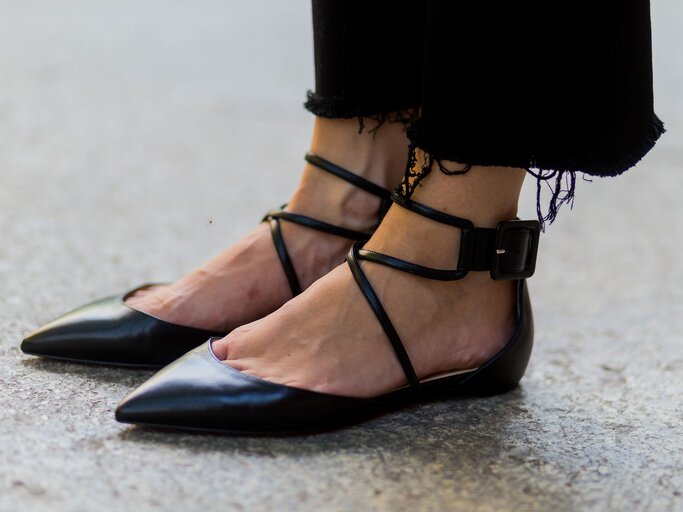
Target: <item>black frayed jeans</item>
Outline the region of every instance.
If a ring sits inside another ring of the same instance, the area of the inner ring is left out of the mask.
[[[449,160],[471,165],[526,167],[538,180],[539,198],[542,182],[550,183],[553,194],[547,213],[538,215],[543,220],[553,220],[560,204],[572,199],[576,171],[595,176],[615,176],[632,167],[651,149],[665,128],[653,111],[651,36],[649,0],[579,0],[502,2],[450,0],[313,0],[313,14],[316,90],[309,93],[306,108],[319,117],[360,119],[362,129],[369,118],[380,124],[387,120],[408,120],[413,165],[415,148],[420,148],[429,156],[423,167],[427,173],[434,161]],[[411,193],[404,180],[403,193]]]

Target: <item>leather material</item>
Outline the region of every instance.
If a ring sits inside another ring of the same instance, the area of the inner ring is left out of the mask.
[[[304,215],[291,212],[281,209],[268,211],[263,220],[268,220],[277,219],[284,220],[298,224],[305,227],[326,233],[354,240],[366,240],[373,234],[349,229],[324,222]]]
[[[371,194],[388,201],[391,197],[390,191],[362,177],[352,173],[341,167],[319,156],[309,152],[305,156],[305,160],[309,163],[338,177]]]
[[[365,240],[370,238],[371,234],[353,230],[330,224],[304,215],[290,212],[283,209],[288,205],[284,205],[279,209],[271,210],[263,217],[262,221],[270,224],[272,239],[293,296],[296,296],[302,292],[302,288],[299,282],[296,272],[281,231],[281,221],[287,221],[312,229],[329,234],[346,238],[353,240]]]
[[[517,284],[517,321],[514,334],[502,350],[478,369],[456,375],[426,380],[373,399],[364,399],[314,392],[273,383],[240,372],[223,364],[213,353],[210,340],[162,370],[124,399],[116,410],[116,419],[120,422],[179,429],[216,431],[232,434],[267,434],[276,435],[309,433],[337,428],[373,417],[409,403],[440,398],[452,398],[467,395],[505,392],[516,385],[527,367],[533,341],[533,322],[528,294],[524,279]]]
[[[347,261],[356,282],[383,329],[390,342],[400,364],[410,385],[414,386],[418,384],[419,380],[415,372],[407,352],[400,338],[391,321],[373,288],[358,262],[359,256],[359,242],[352,247],[347,257]],[[372,253],[378,255],[380,253]]]
[[[373,195],[379,197],[381,201],[378,221],[378,225],[392,204],[391,192],[372,182],[354,174],[344,169],[339,166],[328,161],[319,156],[309,152],[305,156],[305,160],[309,163],[338,177]]]
[[[27,336],[21,344],[21,350],[27,354],[62,360],[132,367],[161,368],[202,343],[209,337],[228,334],[173,324],[134,309],[124,303],[125,298],[140,289],[152,285],[146,285],[125,294],[109,297],[78,308],[41,327]]]
[[[302,289],[291,258],[281,232],[280,221],[288,221],[321,232],[354,240],[367,240],[372,233],[366,233],[331,224],[308,216],[284,210],[286,204],[280,208],[269,211],[261,220],[269,222],[271,229],[271,233],[274,244],[293,296],[300,294]],[[374,183],[343,168],[317,155],[310,153],[306,153],[305,160],[312,165],[356,186],[381,199],[378,225],[391,203],[391,192]]]
[[[122,422],[188,429],[208,430],[244,434],[292,434],[313,432],[347,425],[412,401],[444,395],[453,396],[465,393],[485,394],[505,392],[518,384],[526,369],[533,344],[533,319],[525,280],[514,276],[533,271],[537,246],[533,233],[539,226],[535,221],[511,221],[499,223],[496,230],[479,230],[468,220],[443,213],[411,200],[399,198],[403,206],[416,213],[461,229],[463,233],[458,267],[455,271],[433,269],[373,251],[362,250],[363,242],[356,242],[348,253],[347,262],[359,288],[383,329],[406,376],[407,386],[373,399],[362,399],[315,392],[278,384],[239,372],[218,360],[213,352],[210,340],[160,372],[127,397],[117,408],[116,419]],[[473,266],[488,265],[480,270],[489,270],[505,279],[517,279],[516,324],[513,335],[503,348],[479,368],[420,380],[416,374],[404,345],[360,264],[362,260],[380,264],[425,278],[444,280],[461,280]],[[500,266],[500,257],[510,249],[512,265]],[[472,260],[474,254],[479,254],[478,260]]]
[[[424,266],[388,255],[365,249],[358,249],[356,257],[364,260],[369,261],[393,268],[408,273],[434,280],[447,281],[452,281],[462,279],[467,274],[466,270],[457,269],[453,270],[437,269]]]
[[[363,413],[369,414],[378,406],[371,401],[328,395],[272,383],[240,372],[225,365],[215,357],[211,348],[212,339],[165,368],[126,397],[116,410],[116,419],[121,422],[193,429],[256,433],[280,433],[301,432],[334,427],[340,422],[351,420]]]
[[[160,368],[214,336],[222,336],[228,334],[182,326],[166,322],[127,306],[123,300],[134,291],[124,295],[107,298],[79,308],[53,321],[33,332],[22,341],[21,349],[28,354],[73,361],[124,366]],[[295,223],[319,231],[355,240],[367,239],[372,235],[334,225],[303,215],[279,209],[268,212],[262,220],[270,222],[272,237],[277,253],[294,297],[301,292],[301,286],[280,229],[280,222],[285,221]],[[305,158],[310,163],[379,197],[383,203],[390,203],[391,192],[320,157],[309,153]]]
[[[302,292],[302,288],[300,283],[283,237],[281,231],[280,221],[276,218],[269,219],[266,217],[270,225],[272,239],[283,270],[287,279],[293,298]]]
[[[444,224],[464,230],[474,230],[475,226],[470,220],[445,213],[413,200],[405,197],[395,192],[391,195],[392,202],[412,212],[440,223]]]
[[[412,212],[440,223],[461,229],[460,245],[457,268],[453,270],[435,269],[418,265],[386,255],[364,250],[360,252],[361,258],[427,278],[447,281],[461,279],[470,271],[489,271],[493,280],[514,280],[530,277],[534,273],[540,234],[540,223],[536,221],[522,221],[517,219],[498,223],[496,228],[477,228],[470,220],[442,212],[393,192],[391,197],[393,202]]]
[[[453,281],[463,279],[470,270],[479,271],[489,270],[493,279],[518,279],[533,274],[538,245],[537,234],[541,232],[538,221],[507,221],[498,223],[496,229],[477,229],[470,220],[444,213],[394,193],[392,199],[410,211],[447,225],[460,228],[462,234],[458,259],[458,268],[454,270],[443,270],[420,265],[379,252],[362,249],[364,242],[358,242],[353,245],[347,256],[347,261],[357,284],[388,338],[410,386],[414,388],[420,385],[405,347],[360,264],[361,260],[383,265],[393,269],[425,278],[443,281]]]

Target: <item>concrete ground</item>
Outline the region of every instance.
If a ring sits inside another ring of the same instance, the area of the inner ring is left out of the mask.
[[[118,400],[151,373],[49,362],[21,355],[18,346],[23,334],[59,314],[86,301],[148,281],[173,279],[235,240],[259,219],[263,211],[287,199],[300,169],[312,119],[301,107],[305,91],[313,85],[310,16],[307,2],[120,0],[116,2],[0,0],[0,443],[0,511],[235,510],[463,510],[651,511],[683,510],[683,291],[683,200],[683,133],[681,5],[677,0],[658,0],[653,8],[658,111],[670,131],[637,169],[620,178],[580,182],[573,212],[566,208],[543,239],[537,275],[530,282],[537,322],[536,350],[521,388],[504,396],[438,403],[414,408],[336,433],[285,439],[257,439],[165,433],[116,424],[112,414]],[[533,216],[533,183],[525,191],[523,216]]]

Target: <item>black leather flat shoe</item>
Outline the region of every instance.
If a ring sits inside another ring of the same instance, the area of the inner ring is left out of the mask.
[[[24,353],[48,358],[80,362],[121,366],[161,368],[212,337],[228,334],[178,325],[164,321],[125,305],[125,299],[140,288],[126,294],[103,299],[77,309],[47,324],[28,335],[20,346]],[[333,225],[307,216],[279,209],[268,212],[262,221],[270,223],[273,241],[293,295],[298,295],[302,290],[281,232],[280,225],[282,221],[292,222],[322,232],[355,240],[369,239],[370,234]],[[350,183],[381,199],[380,219],[391,204],[389,191],[318,156],[309,153],[304,157],[309,163]]]
[[[125,299],[140,289],[152,285],[146,285],[127,293],[107,298],[86,305],[68,313],[38,329],[24,339],[21,348],[24,353],[55,359],[78,362],[156,369],[168,364],[195,347],[206,341],[207,337],[224,335],[222,333],[173,324],[134,309],[125,304]]]
[[[274,383],[242,373],[224,364],[213,353],[211,340],[165,368],[124,399],[115,412],[118,421],[151,426],[252,435],[256,434],[279,435],[308,433],[332,429],[360,421],[412,402],[465,395],[502,393],[516,387],[527,367],[533,343],[533,323],[531,307],[525,281],[534,271],[540,228],[538,221],[503,221],[494,229],[477,228],[468,220],[443,213],[416,202],[394,195],[394,201],[409,210],[439,222],[460,228],[462,233],[458,267],[453,270],[435,269],[418,265],[386,255],[362,249],[362,242],[356,243],[346,258],[356,281],[383,328],[405,373],[408,385],[377,398],[363,399],[315,392]],[[400,338],[360,265],[359,260],[377,263],[425,278],[449,281],[461,279],[470,271],[489,271],[492,278],[498,280],[517,280],[516,326],[512,337],[500,351],[479,368],[418,378]]]

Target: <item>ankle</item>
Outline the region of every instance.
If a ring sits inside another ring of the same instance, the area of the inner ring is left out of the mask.
[[[520,168],[485,166],[473,166],[463,175],[447,175],[440,170],[438,162],[433,162],[431,172],[420,183],[411,198],[443,212],[468,219],[477,227],[495,227],[498,222],[515,218],[521,188],[527,171]],[[421,164],[424,160],[424,153],[417,148],[416,164],[412,171],[422,174]],[[441,165],[450,170],[465,168],[461,162],[442,161]]]
[[[362,232],[371,232],[377,225],[380,207],[380,200],[375,196],[308,164],[307,164],[298,187],[288,205],[287,209],[293,212],[309,215],[323,221]]]
[[[316,117],[310,150],[358,175],[363,177],[385,188],[392,189],[399,183],[407,164],[409,142],[403,125],[399,123],[386,123],[375,131],[369,133],[367,126],[360,134],[358,119],[328,119]]]
[[[377,230],[365,246],[366,249],[394,256],[416,264],[435,268],[448,269],[453,269],[457,267],[460,235],[460,231],[453,227],[444,225],[427,218],[411,212],[397,205],[392,205]]]
[[[519,194],[525,174],[524,169],[473,166],[467,173],[455,176],[440,172],[439,164],[434,162],[435,169],[427,176],[423,175],[418,187],[414,187],[412,199],[438,211],[471,221],[477,228],[494,228],[500,221],[515,219]],[[385,217],[381,225],[365,247],[370,250],[391,255],[424,266],[442,269],[456,269],[460,259],[461,230],[454,226],[442,223],[411,211],[398,205],[393,205]],[[414,172],[423,171],[417,164]],[[454,162],[445,162],[456,166]]]
[[[408,143],[403,126],[397,123],[384,125],[378,130],[372,133],[358,131],[358,121],[354,119],[332,119],[316,118],[310,151],[347,170],[386,189],[393,188],[398,182],[407,162],[407,151]],[[289,204],[290,211],[314,216],[321,220],[359,231],[370,232],[376,227],[381,205],[378,197],[307,163],[297,190]]]

